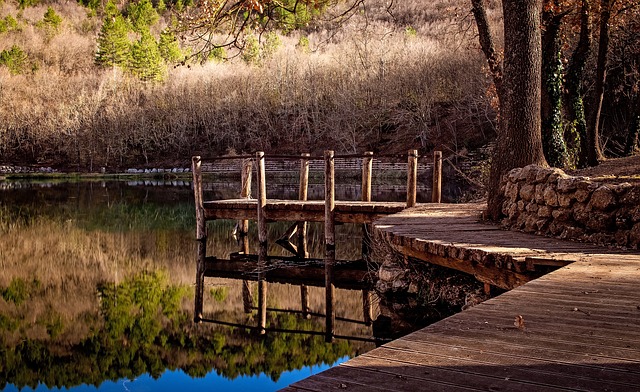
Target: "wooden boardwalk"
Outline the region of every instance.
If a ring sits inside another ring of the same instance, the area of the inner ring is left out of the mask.
[[[581,244],[512,232],[500,232],[494,227],[477,223],[480,205],[436,206],[419,207],[382,220],[376,225],[398,249],[454,265],[465,260],[470,272],[481,278],[484,266],[525,275],[527,270],[553,267],[571,260],[575,262],[523,284],[504,294],[288,387],[284,391],[324,391],[337,390],[360,391],[533,391],[550,390],[607,391],[640,391],[640,255]]]
[[[305,201],[268,199],[264,208],[265,219],[269,221],[309,221],[322,222],[325,218],[325,200],[313,200]],[[348,223],[370,223],[379,218],[402,211],[407,207],[405,202],[372,202],[350,201],[335,201],[335,222]],[[229,199],[214,201],[203,201],[205,219],[209,220],[218,219],[257,220],[258,201],[254,199]]]

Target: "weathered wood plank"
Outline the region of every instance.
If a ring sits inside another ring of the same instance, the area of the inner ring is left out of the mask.
[[[619,391],[640,390],[640,254],[513,232],[504,232],[478,222],[480,204],[458,205],[420,205],[374,222],[375,228],[394,249],[408,256],[475,275],[478,279],[500,287],[518,287],[506,293],[356,358],[322,375],[324,381],[335,380],[343,387],[370,385],[373,389],[408,390],[430,389],[427,382],[451,388],[462,386],[484,390],[600,390]],[[518,315],[523,316],[524,328],[518,328],[513,322]]]

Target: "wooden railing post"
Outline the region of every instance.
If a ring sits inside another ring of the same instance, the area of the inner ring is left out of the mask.
[[[372,199],[372,194],[371,190],[372,184],[372,174],[373,156],[373,152],[365,152],[362,162],[362,191],[361,200],[364,202],[370,202]],[[367,259],[371,252],[371,233],[372,225],[362,224],[362,255],[363,259]]]
[[[362,162],[362,196],[361,200],[365,202],[371,201],[371,190],[372,172],[373,156],[373,152],[365,152],[364,154],[365,156]]]
[[[258,165],[257,175],[258,185],[257,206],[258,232],[258,236],[260,248],[264,247],[266,250],[267,242],[267,225],[265,213],[266,201],[267,200],[266,193],[265,163],[264,152],[256,152],[256,161]]]
[[[333,306],[335,294],[335,287],[333,281],[333,266],[335,262],[335,181],[334,158],[334,151],[329,150],[324,152],[325,166],[325,256],[324,260],[325,264],[326,306],[326,319],[325,340],[329,342],[333,340],[335,321],[335,315]]]
[[[442,171],[442,151],[434,151],[433,173],[432,196],[432,203],[441,203],[441,193]]]
[[[192,165],[193,187],[195,203],[196,223],[196,239],[200,241],[206,241],[207,234],[205,217],[204,214],[203,201],[202,182],[201,165],[202,161],[200,156],[192,156]]]
[[[409,150],[408,155],[408,165],[407,188],[407,202],[406,204],[407,208],[412,207],[416,205],[417,181],[417,168],[418,150]]]
[[[246,199],[250,198],[251,193],[252,171],[252,159],[246,159],[242,161],[241,183],[241,191],[240,196],[242,199]],[[248,220],[242,220],[240,226],[240,233],[242,237],[243,241],[243,251],[245,255],[249,253],[248,246],[248,241],[247,237],[249,222]]]

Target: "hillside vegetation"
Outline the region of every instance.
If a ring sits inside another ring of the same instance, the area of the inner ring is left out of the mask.
[[[466,8],[450,6],[451,2],[399,2],[388,12],[383,1],[373,2],[343,24],[317,22],[295,32],[254,35],[253,45],[237,57],[233,51],[218,50],[204,62],[196,56],[182,65],[180,60],[192,54],[187,42],[178,42],[170,32],[176,9],[187,5],[144,0],[121,4],[105,3],[43,2],[4,0],[0,7],[0,156],[3,163],[48,165],[79,170],[116,169],[134,165],[183,160],[198,152],[205,155],[258,150],[286,152],[315,151],[331,148],[341,151],[403,151],[409,147],[429,150],[435,147],[456,150],[483,143],[492,134],[494,117],[482,55],[477,49]]]
[[[193,34],[180,23],[193,8],[189,0],[139,0],[62,2],[50,0],[0,0],[0,164],[43,165],[80,171],[115,170],[133,166],[185,163],[192,154],[214,155],[262,150],[269,152],[318,152],[328,148],[343,152],[370,150],[386,153],[403,152],[412,147],[424,152],[437,148],[449,153],[462,152],[491,142],[495,135],[497,100],[492,74],[480,49],[470,3],[466,0],[425,2],[411,1],[367,0],[345,19],[330,18],[341,10],[322,6],[327,0],[300,3],[318,5],[311,8],[301,7],[288,25],[255,20],[238,41],[243,51],[233,47],[211,47],[203,53]],[[561,95],[576,87],[573,59],[581,30],[579,1],[568,0],[548,11],[563,18],[555,38],[553,69],[546,67],[543,71],[549,96],[544,115],[556,120],[543,128],[547,159],[552,165],[574,167],[584,137],[575,113],[594,113],[598,26],[601,14],[594,2],[591,12],[592,47],[585,58],[577,102],[560,102]],[[613,9],[604,100],[602,104],[600,139],[608,157],[627,154],[636,148],[640,120],[638,59],[640,55],[640,3],[635,1]],[[488,19],[497,41],[497,57],[501,59],[501,13],[498,0],[486,1]],[[221,29],[209,41],[228,42]],[[560,147],[561,159],[554,159],[552,147]],[[549,26],[540,33],[547,38]]]

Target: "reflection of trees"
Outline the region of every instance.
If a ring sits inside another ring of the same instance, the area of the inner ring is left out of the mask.
[[[333,344],[325,343],[322,336],[312,336],[282,333],[258,337],[240,329],[222,329],[210,326],[194,326],[189,315],[180,307],[184,296],[189,294],[190,289],[184,286],[169,285],[166,273],[154,272],[140,274],[117,285],[107,284],[99,287],[101,320],[96,322],[88,317],[89,333],[79,343],[48,342],[43,339],[23,338],[11,346],[5,337],[12,333],[1,324],[2,346],[0,350],[0,389],[10,382],[21,388],[29,386],[35,388],[39,382],[49,387],[68,387],[83,384],[100,385],[103,381],[124,378],[134,378],[145,373],[157,378],[167,369],[181,369],[191,376],[202,377],[214,369],[218,374],[228,378],[265,373],[275,380],[285,371],[323,363],[332,363],[342,356],[354,354],[356,349],[346,341]],[[293,315],[280,314],[270,322],[287,329],[320,329],[316,321],[297,318]]]

